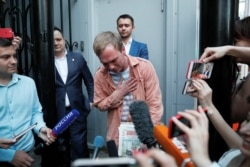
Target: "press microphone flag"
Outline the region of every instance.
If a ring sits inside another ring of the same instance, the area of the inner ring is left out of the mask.
[[[51,135],[55,137],[57,137],[67,129],[75,120],[80,114],[76,109],[71,110],[67,115],[66,115],[56,124],[52,130],[52,131]],[[35,155],[36,154],[40,154],[40,153],[42,149],[45,145],[44,143],[39,143],[41,144],[38,144],[34,150]]]
[[[159,144],[161,145],[166,152],[174,157],[176,161],[178,166],[185,167],[195,167],[195,166],[191,160],[190,157],[189,153],[182,141],[176,137],[172,138],[169,138],[168,135],[168,128],[164,125],[156,125],[153,130],[154,136]]]
[[[62,133],[70,126],[79,115],[80,113],[75,109],[72,110],[59,121],[52,130],[52,135],[55,137],[59,136]]]
[[[94,151],[92,157],[92,159],[96,159],[101,148],[103,147],[104,143],[104,138],[101,136],[96,136],[94,140],[94,144],[93,142],[94,147]]]

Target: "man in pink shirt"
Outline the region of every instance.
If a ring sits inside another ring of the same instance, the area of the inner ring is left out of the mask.
[[[130,56],[126,54],[120,35],[109,31],[98,34],[96,37],[93,44],[93,48],[103,66],[98,69],[94,77],[94,105],[102,111],[107,111],[107,133],[106,140],[114,140],[118,146],[119,137],[118,128],[121,122],[132,122],[131,117],[128,111],[129,106],[133,101],[142,100],[146,102],[148,106],[153,124],[160,123],[163,113],[162,97],[158,78],[155,70],[151,62],[145,59]]]

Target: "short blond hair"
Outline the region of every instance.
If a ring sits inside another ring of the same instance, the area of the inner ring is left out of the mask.
[[[96,55],[99,56],[100,56],[100,55],[105,48],[110,44],[114,46],[114,48],[120,51],[122,51],[122,47],[123,45],[122,40],[119,34],[115,32],[107,31],[105,32],[103,32],[99,34],[95,37],[95,39],[93,43],[93,49]]]

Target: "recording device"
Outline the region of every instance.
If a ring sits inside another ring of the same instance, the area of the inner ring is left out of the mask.
[[[148,149],[149,148],[155,147],[157,143],[153,135],[153,130],[154,126],[152,122],[151,117],[149,113],[149,109],[147,104],[146,103],[146,102],[140,100],[138,101],[134,101],[129,107],[129,111],[132,118],[133,124],[134,122],[135,129],[139,139],[142,143],[147,145]]]
[[[101,148],[103,147],[104,143],[104,138],[101,136],[96,136],[94,140],[94,144],[93,142],[94,146],[94,151],[92,157],[92,159],[96,159]]]
[[[171,138],[179,136],[184,134],[184,132],[173,122],[172,118],[170,118],[169,123],[168,137]],[[175,118],[176,118],[184,124],[188,126],[189,128],[190,126],[190,122],[188,120],[184,118],[180,115],[176,115]],[[207,112],[207,109],[205,108],[202,109],[204,110],[202,111]]]
[[[13,139],[17,141],[18,140],[20,139],[26,134],[30,131],[37,126],[37,123],[36,123],[32,125],[18,134],[13,137]]]
[[[159,144],[162,146],[163,150],[174,157],[178,166],[185,167],[195,167],[195,166],[191,160],[190,157],[189,153],[184,143],[181,139],[176,137],[170,138],[169,139],[168,134],[169,128],[164,125],[156,125],[153,130],[154,136]]]
[[[119,157],[118,152],[115,141],[114,140],[111,140],[107,141],[107,148],[109,157]]]
[[[11,40],[14,38],[14,33],[11,28],[0,28],[0,38],[3,38]]]
[[[80,114],[76,109],[74,109],[71,111],[60,120],[55,126],[52,130],[52,131],[51,135],[55,137],[57,137],[67,129],[75,120]],[[36,154],[40,154],[42,150],[45,145],[43,142],[41,143],[40,143],[35,147],[34,152]]]

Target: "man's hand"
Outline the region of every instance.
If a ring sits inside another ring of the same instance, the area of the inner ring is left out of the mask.
[[[115,91],[118,92],[123,96],[127,95],[129,93],[134,91],[135,89],[136,91],[137,85],[138,83],[136,78],[132,78],[127,81],[125,82],[120,81]]]
[[[57,139],[55,137],[50,134],[52,134],[52,130],[51,129],[46,127],[42,127],[39,132],[39,137],[43,139],[43,141],[45,141],[47,146],[48,145],[49,145],[55,141]]]
[[[12,45],[14,46],[15,50],[19,49],[22,39],[20,38],[22,37],[16,36],[15,35],[12,41]]]
[[[16,140],[10,139],[0,138],[0,148],[4,148],[5,149],[9,148],[11,146],[16,143]]]
[[[27,167],[31,166],[31,165],[34,160],[34,159],[31,158],[26,152],[18,150],[17,152],[16,150],[16,152],[13,159],[11,163],[16,167]]]
[[[170,155],[166,153],[159,149],[153,148],[144,153],[140,152],[134,152],[133,155],[140,167],[152,167],[156,166],[161,167],[177,167],[177,165],[175,159]],[[157,164],[158,165],[153,164],[153,162]]]

